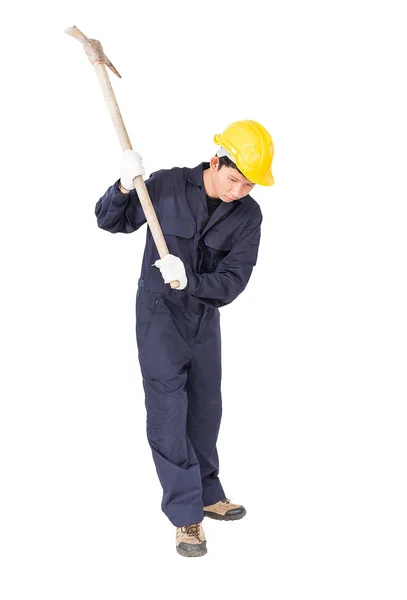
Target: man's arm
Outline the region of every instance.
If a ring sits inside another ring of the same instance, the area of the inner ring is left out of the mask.
[[[99,227],[112,233],[130,233],[135,231],[147,222],[135,188],[124,194],[120,189],[120,180],[117,180],[113,185],[109,187],[105,193],[96,204],[95,209],[95,213]],[[146,186],[155,210],[157,211],[156,204],[160,194],[160,180],[159,171],[152,174],[146,182]]]
[[[257,261],[261,232],[262,215],[260,210],[256,217],[250,221],[237,240],[229,253],[219,264],[215,272],[199,274],[193,273],[186,265],[186,272],[188,280],[187,286],[183,291],[189,295],[199,299],[204,303],[216,307],[221,307],[230,303],[244,290],[251,276],[253,268]]]

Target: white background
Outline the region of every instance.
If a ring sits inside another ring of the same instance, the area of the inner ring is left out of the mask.
[[[1,593],[2,599],[108,599],[160,598],[386,599],[406,599],[406,227],[406,25],[401,2],[259,2],[174,2],[113,2],[19,3],[4,16],[2,30],[1,325]],[[194,166],[214,154],[213,136],[235,119],[257,119],[269,129],[275,142],[274,187],[254,189],[264,216],[259,260],[247,290],[231,305],[222,309],[224,414],[219,441],[221,475],[227,496],[247,507],[247,518],[235,523],[204,522],[209,554],[189,562],[175,553],[175,529],[160,510],[161,490],[145,435],[145,410],[134,328],[134,302],[146,232],[113,235],[97,228],[93,206],[118,175],[120,148],[92,68],[80,44],[63,32],[75,24],[89,37],[98,39],[123,79],[111,78],[134,148],[142,153],[147,172],[174,166]]]

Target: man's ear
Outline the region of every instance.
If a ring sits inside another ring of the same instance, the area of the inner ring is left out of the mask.
[[[210,159],[210,167],[212,172],[214,172],[218,170],[219,162],[219,157],[217,156],[215,156]]]

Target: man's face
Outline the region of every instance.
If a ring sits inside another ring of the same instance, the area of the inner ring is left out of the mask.
[[[254,188],[255,184],[250,181],[236,169],[224,166],[219,169],[219,158],[215,156],[211,158],[210,167],[212,178],[212,182],[217,194],[222,201],[227,202],[231,202],[239,199],[247,195]]]

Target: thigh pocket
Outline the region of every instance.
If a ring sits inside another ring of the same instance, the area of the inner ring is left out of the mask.
[[[142,338],[146,336],[155,314],[157,307],[161,300],[161,295],[152,293],[147,291],[140,287],[137,292],[136,301],[136,333],[137,337]]]

